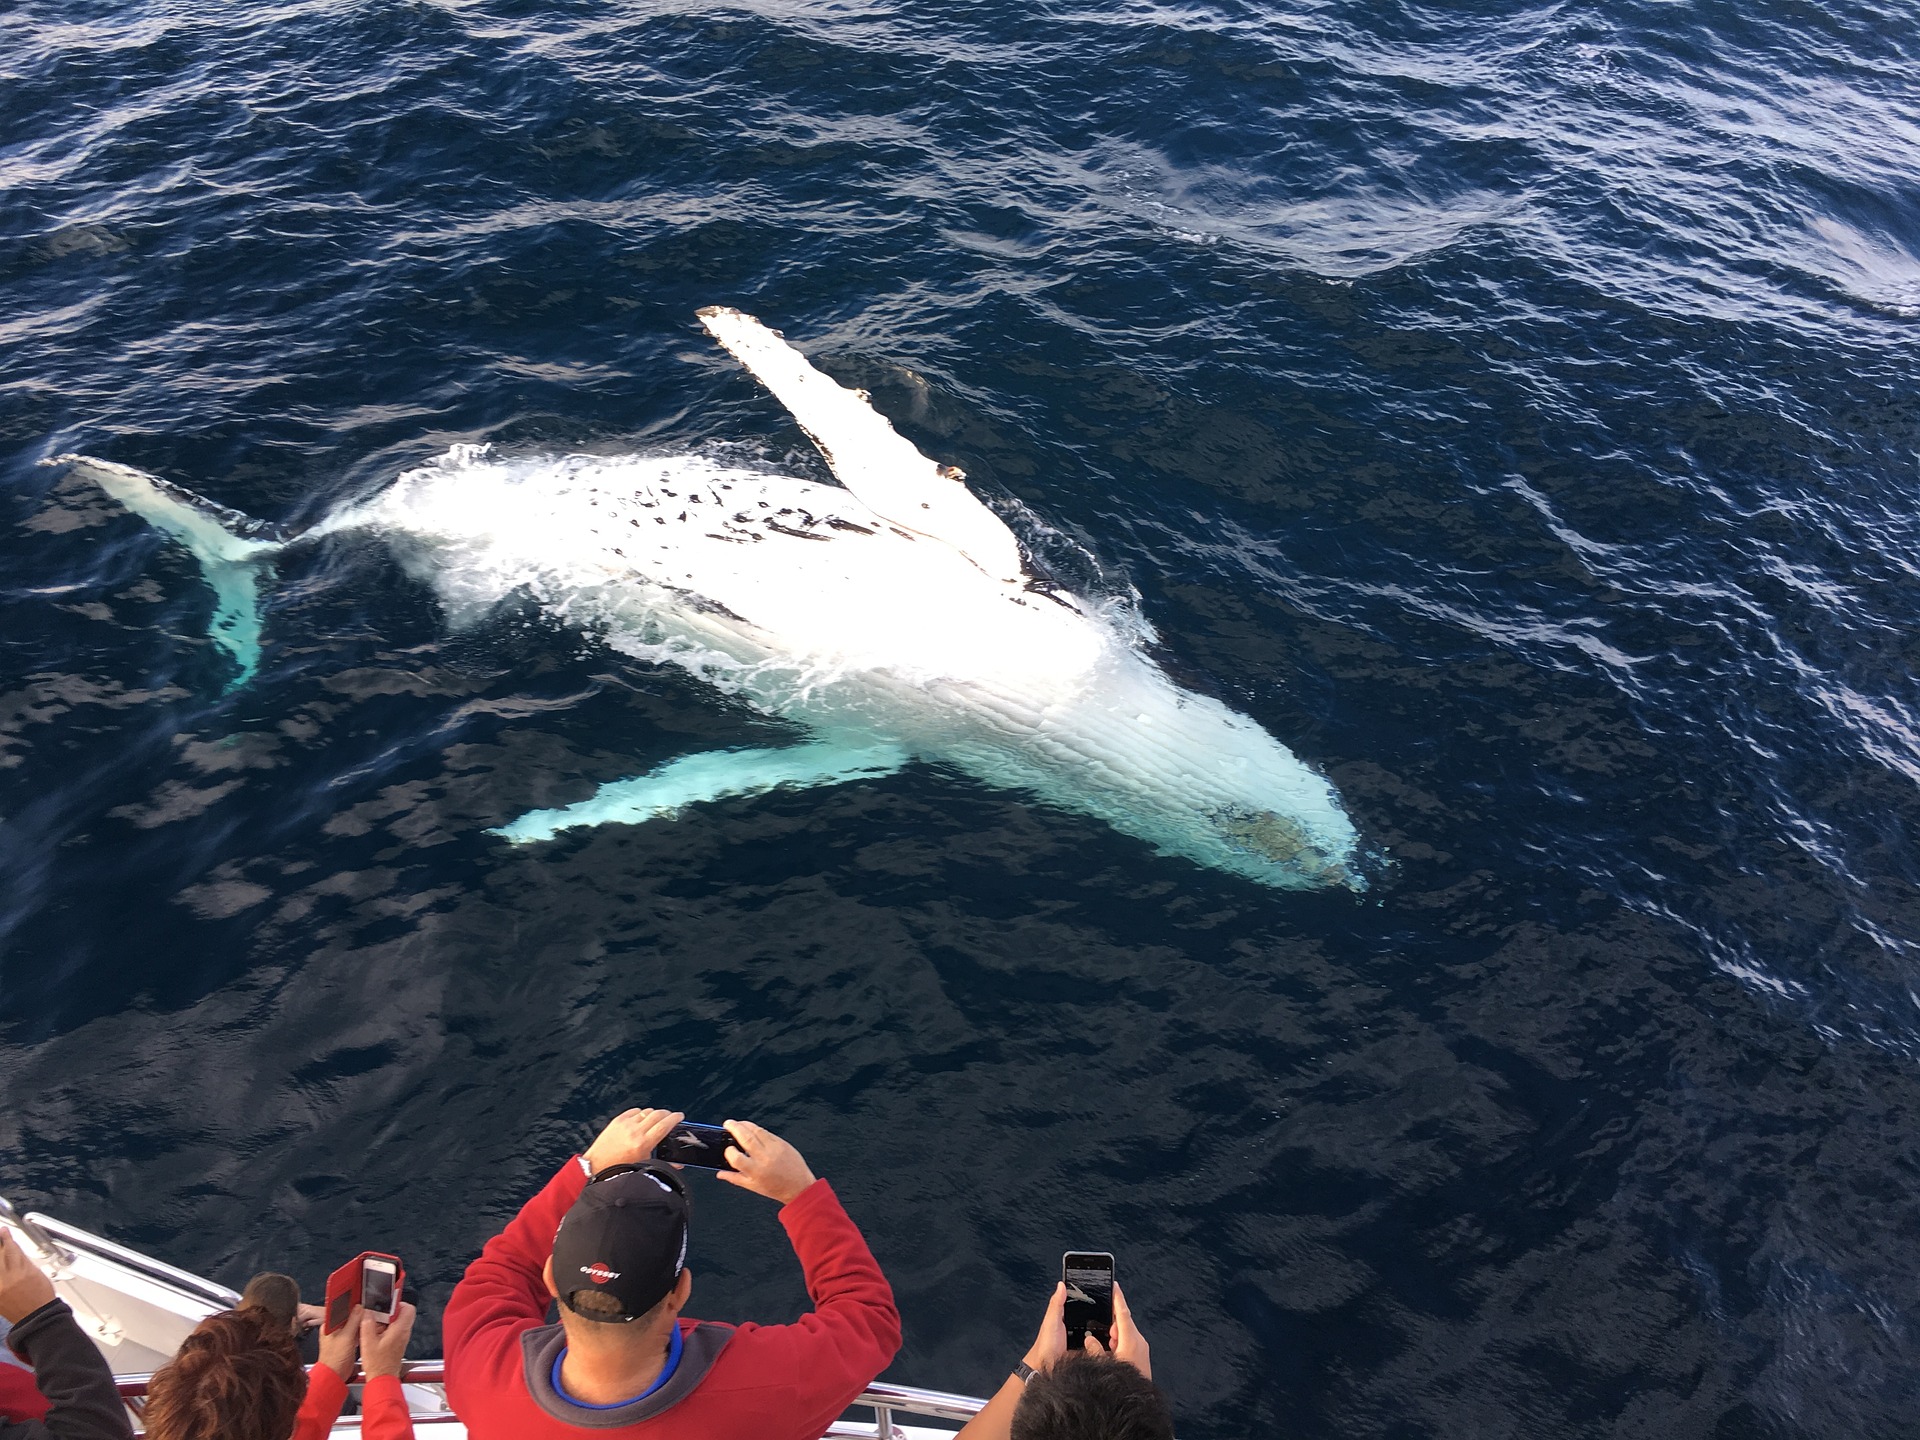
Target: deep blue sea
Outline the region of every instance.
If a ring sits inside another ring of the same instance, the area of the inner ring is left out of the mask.
[[[1186,1437],[1896,1437],[1920,1420],[1920,10],[1907,0],[1183,3],[525,0],[11,0],[0,35],[0,1192],[235,1284],[271,1265],[310,1283],[364,1246],[403,1254],[432,1323],[467,1258],[603,1119],[634,1102],[758,1120],[796,1140],[864,1225],[899,1294],[908,1337],[891,1379],[988,1394],[1025,1347],[1066,1247],[1112,1249]],[[764,741],[768,725],[711,689],[514,605],[460,628],[386,547],[348,537],[289,553],[267,594],[262,672],[237,690],[193,559],[48,456],[77,449],[140,467],[259,517],[299,525],[461,442],[516,455],[738,447],[797,475],[826,475],[797,425],[697,328],[709,303],[761,315],[1027,528],[1074,584],[1135,596],[1168,673],[1250,715],[1335,783],[1371,855],[1367,890],[1273,891],[935,766],[510,847],[486,829],[686,752]],[[806,1300],[770,1205],[702,1186],[693,1311],[717,1319],[789,1319]]]

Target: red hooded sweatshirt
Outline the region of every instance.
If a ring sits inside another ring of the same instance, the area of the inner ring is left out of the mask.
[[[726,1325],[681,1318],[682,1356],[670,1379],[646,1397],[612,1408],[581,1407],[555,1388],[552,1377],[565,1332],[545,1322],[552,1302],[542,1276],[559,1224],[587,1183],[584,1167],[576,1156],[481,1253],[454,1291],[443,1317],[448,1399],[474,1440],[582,1440],[583,1430],[655,1440],[817,1440],[892,1359],[900,1345],[900,1321],[889,1284],[828,1183],[817,1180],[779,1213],[803,1269],[815,1310],[792,1325]]]

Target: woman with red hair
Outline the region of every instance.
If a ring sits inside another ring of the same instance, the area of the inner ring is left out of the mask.
[[[149,1440],[290,1440],[309,1383],[290,1325],[262,1307],[250,1306],[209,1316],[185,1340],[173,1359],[153,1375],[142,1419]]]
[[[308,1380],[288,1317],[260,1305],[248,1305],[207,1318],[191,1333],[171,1362],[153,1375],[142,1420],[149,1440],[322,1440],[339,1415],[359,1352],[365,1355],[362,1434],[368,1440],[411,1440],[413,1432],[399,1377],[416,1307],[402,1304],[391,1325],[381,1325],[365,1317],[357,1306],[342,1329],[321,1339],[321,1362]]]

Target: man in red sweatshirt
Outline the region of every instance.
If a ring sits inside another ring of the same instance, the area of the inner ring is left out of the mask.
[[[728,1121],[735,1143],[718,1178],[781,1203],[780,1219],[802,1264],[815,1310],[790,1326],[730,1325],[682,1318],[692,1287],[686,1260],[690,1201],[679,1173],[652,1160],[655,1148],[685,1117],[680,1113],[636,1108],[615,1119],[584,1154],[571,1159],[468,1268],[443,1317],[448,1398],[474,1440],[539,1440],[588,1430],[668,1440],[816,1440],[897,1353],[901,1328],[890,1286],[828,1183],[816,1179],[795,1147],[755,1124]],[[560,1323],[544,1323],[556,1298]]]

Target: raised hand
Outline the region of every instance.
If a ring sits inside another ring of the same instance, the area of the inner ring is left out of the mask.
[[[1037,1371],[1049,1368],[1067,1353],[1067,1335],[1064,1319],[1066,1288],[1064,1283],[1057,1283],[1048,1305],[1034,1342],[1024,1357],[1025,1363]]]
[[[797,1149],[770,1131],[749,1122],[727,1120],[724,1126],[737,1142],[728,1149],[725,1157],[734,1170],[716,1172],[721,1180],[766,1196],[784,1205],[794,1199],[817,1179]]]
[[[648,1108],[634,1108],[621,1113],[607,1125],[584,1154],[595,1176],[615,1165],[638,1163],[651,1158],[656,1147],[685,1117],[684,1113]]]
[[[1114,1288],[1113,1358],[1131,1365],[1147,1378],[1151,1379],[1150,1350],[1148,1343],[1135,1324],[1121,1288],[1116,1281]],[[1095,1353],[1107,1353],[1098,1338],[1089,1331],[1086,1340],[1087,1349]]]
[[[4,1226],[0,1226],[0,1316],[10,1324],[19,1322],[56,1298],[53,1284],[26,1255]]]
[[[355,1303],[340,1329],[330,1333],[323,1332],[319,1341],[319,1361],[335,1372],[343,1382],[351,1381],[360,1343],[361,1323],[365,1314],[363,1307]]]
[[[368,1379],[384,1375],[398,1378],[402,1372],[405,1354],[417,1314],[416,1306],[404,1303],[397,1308],[393,1321],[383,1324],[370,1316],[363,1316],[357,1326],[363,1371]]]

